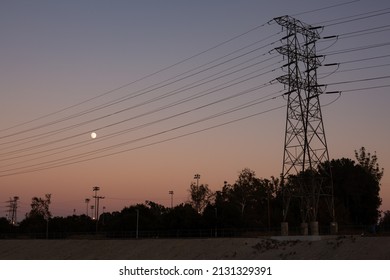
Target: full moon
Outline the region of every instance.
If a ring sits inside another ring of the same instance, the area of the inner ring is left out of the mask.
[[[90,136],[91,136],[92,139],[95,139],[97,136],[98,135],[94,132],[92,132]]]

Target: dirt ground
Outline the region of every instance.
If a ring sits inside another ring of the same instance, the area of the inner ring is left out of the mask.
[[[73,239],[61,240],[0,240],[0,259],[5,260],[136,260],[152,260],[156,259],[181,260],[227,259],[231,260],[238,259],[253,259],[278,260],[282,259],[309,260],[390,260],[390,237],[333,236],[318,238],[321,240],[300,240],[290,236],[290,240],[276,240],[269,238],[221,238],[199,239],[152,239],[130,240],[93,240],[83,239],[77,240]]]

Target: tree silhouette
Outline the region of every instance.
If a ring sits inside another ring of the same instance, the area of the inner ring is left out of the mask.
[[[376,153],[376,151],[372,156],[370,152],[366,152],[366,151],[365,147],[361,147],[359,151],[355,150],[355,157],[358,162],[360,166],[364,168],[366,172],[368,172],[378,184],[378,186],[380,185],[380,181],[383,176],[384,172],[384,169],[379,167],[378,160]]]
[[[13,228],[13,225],[11,225],[10,221],[3,217],[1,218],[0,219],[0,238],[2,238],[2,235],[6,236],[6,234],[10,233]]]
[[[384,212],[382,218],[381,216],[380,222],[379,224],[380,228],[385,229],[390,229],[390,210],[388,210]]]
[[[51,194],[45,194],[45,198],[37,197],[33,197],[32,200],[31,205],[31,209],[28,215],[29,217],[33,217],[40,216],[46,218],[44,219],[48,219],[52,216],[50,210],[49,212],[49,208],[51,201]]]
[[[273,206],[276,197],[275,193],[277,188],[278,182],[275,178],[267,179],[261,179],[256,176],[255,172],[248,168],[244,168],[239,174],[238,178],[232,186],[226,182],[225,183],[221,191],[217,191],[215,197],[215,206],[217,210],[218,220],[221,226],[236,227],[264,227],[271,224],[271,215],[270,210]]]
[[[381,199],[379,195],[380,187],[380,181],[383,175],[383,170],[379,166],[376,154],[372,155],[362,147],[359,151],[355,151],[355,156],[358,163],[348,158],[337,159],[330,162],[332,170],[335,204],[336,219],[341,224],[366,225],[377,224],[380,213],[379,208],[381,204]]]
[[[43,233],[47,231],[48,221],[52,216],[49,210],[49,206],[51,202],[51,195],[46,193],[45,198],[37,197],[32,198],[30,213],[26,214],[26,218],[20,223],[20,231],[26,233],[43,237]]]
[[[221,236],[234,234],[243,230],[265,230],[278,227],[283,219],[282,214],[282,200],[281,182],[273,176],[269,179],[258,178],[253,170],[246,168],[239,173],[236,181],[232,185],[225,181],[221,188],[213,193],[206,184],[192,183],[189,190],[191,201],[168,208],[152,201],[147,201],[142,204],[131,205],[113,213],[105,212],[99,219],[99,228],[102,233],[106,232],[108,237],[122,236],[127,237],[134,237],[137,224],[137,215],[139,215],[139,230],[142,237],[150,237],[165,236],[169,237],[198,236],[203,233]],[[287,178],[285,185],[296,198],[302,195],[299,185],[311,183],[304,181],[308,178],[329,178],[328,174],[323,174],[327,169],[322,167],[331,165],[333,177],[335,210],[337,222],[341,225],[373,225],[378,222],[381,200],[379,196],[380,184],[384,171],[380,168],[376,153],[370,154],[364,147],[355,152],[356,161],[346,158],[337,159],[320,164],[317,170],[310,170],[303,174],[292,175]],[[32,198],[31,209],[19,226],[11,230],[43,237],[49,217],[51,232],[64,233],[57,235],[65,237],[72,233],[87,232],[95,232],[93,221],[87,215],[51,218],[49,207],[51,202],[51,197],[48,193],[44,198],[36,197]],[[291,200],[288,218],[289,223],[298,225],[302,220],[302,208],[299,199]],[[319,201],[318,221],[322,224],[327,224],[332,221],[324,199]],[[386,211],[379,224],[383,228],[389,228],[390,212]],[[0,221],[0,230],[6,231],[10,223],[4,219]]]
[[[207,184],[204,184],[198,185],[194,183],[191,183],[189,191],[190,193],[190,203],[198,213],[202,213],[204,209],[210,202],[213,194],[212,193],[209,188]]]

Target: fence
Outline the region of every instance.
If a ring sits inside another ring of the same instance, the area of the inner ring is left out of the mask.
[[[251,237],[263,237],[280,235],[280,228],[247,228],[243,229],[231,228],[226,228],[214,229],[186,229],[164,230],[149,230],[129,231],[117,231],[71,232],[45,232],[37,232],[21,233],[16,230],[7,232],[0,232],[0,238],[3,239],[86,239],[130,239],[177,238],[228,238]],[[339,225],[338,235],[390,235],[390,227],[378,227],[370,225]],[[290,226],[289,231],[289,235],[293,236],[297,235],[301,235],[299,226]],[[321,235],[326,235],[330,234],[330,227],[322,225],[319,229]]]

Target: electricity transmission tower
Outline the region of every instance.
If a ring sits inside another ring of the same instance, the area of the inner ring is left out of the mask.
[[[10,200],[6,202],[9,203],[8,210],[8,214],[9,220],[12,225],[15,225],[17,222],[17,202],[19,199],[19,197],[18,196],[14,196],[13,199],[11,197]]]
[[[100,196],[98,196],[97,193],[100,189],[100,187],[96,186],[92,188],[95,193],[96,194],[92,197],[95,199],[95,204],[94,208],[95,212],[94,215],[96,222],[96,232],[98,232],[99,216],[99,205],[100,199],[104,199],[106,197]],[[91,207],[92,209],[92,206]]]
[[[95,205],[94,207],[95,211],[94,216],[97,221],[99,220],[99,205],[100,199],[104,199],[106,197],[100,196],[98,196],[97,193],[100,189],[100,187],[96,186],[92,188],[95,193],[96,194],[92,197],[95,199]]]
[[[321,163],[329,162],[329,157],[319,97],[323,93],[322,86],[317,81],[317,70],[321,65],[321,56],[316,54],[316,41],[320,39],[318,27],[313,27],[289,16],[284,16],[273,19],[288,33],[281,39],[285,44],[275,49],[288,61],[283,67],[287,69],[287,74],[276,79],[289,89],[285,94],[287,101],[287,108],[282,175],[283,213],[282,233],[283,235],[283,223],[288,233],[288,225],[286,221],[291,199],[298,199],[300,207],[302,233],[307,234],[307,222],[310,222],[312,234],[318,234],[318,226],[317,217],[320,198],[325,197],[333,222],[334,218],[333,186],[330,167],[324,167]],[[323,169],[320,177],[318,171],[319,166]],[[287,178],[290,184],[285,184]]]

